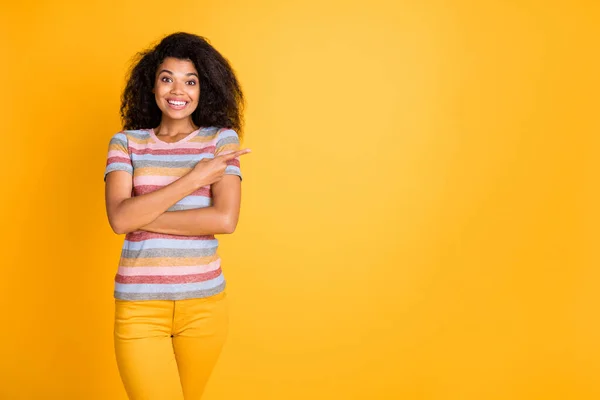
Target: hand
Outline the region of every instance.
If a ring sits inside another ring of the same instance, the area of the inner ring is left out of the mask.
[[[251,152],[251,149],[243,149],[231,153],[219,155],[211,159],[205,158],[199,161],[190,172],[195,178],[196,182],[198,182],[200,187],[203,186],[212,184],[218,181],[223,177],[228,161],[240,156]]]

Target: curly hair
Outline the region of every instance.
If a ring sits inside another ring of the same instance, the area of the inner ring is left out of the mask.
[[[161,121],[162,113],[157,104],[153,91],[158,67],[168,57],[191,61],[198,72],[201,92],[198,105],[192,116],[193,123],[201,127],[220,127],[234,129],[241,138],[243,126],[243,111],[245,100],[241,87],[229,62],[203,37],[185,32],[177,32],[165,37],[156,45],[135,55],[133,65],[129,72],[126,86],[122,94],[120,112],[124,129],[143,129],[157,127]]]

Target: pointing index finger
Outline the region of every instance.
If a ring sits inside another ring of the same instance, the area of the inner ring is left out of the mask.
[[[234,152],[223,155],[222,156],[226,161],[233,159],[237,157],[251,152],[251,150],[249,149],[243,149]]]

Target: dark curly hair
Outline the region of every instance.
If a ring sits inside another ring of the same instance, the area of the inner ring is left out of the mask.
[[[162,113],[156,103],[155,96],[152,91],[155,83],[157,69],[167,56],[191,61],[198,72],[200,83],[200,96],[198,105],[192,116],[193,123],[201,127],[218,127],[234,129],[241,138],[243,126],[243,110],[245,102],[241,87],[229,62],[203,37],[185,32],[177,32],[165,37],[156,45],[137,54],[128,76],[127,83],[121,98],[120,113],[124,129],[144,129],[157,127],[161,121]]]

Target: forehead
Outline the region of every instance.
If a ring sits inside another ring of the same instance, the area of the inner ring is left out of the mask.
[[[196,73],[197,75],[197,71],[193,63],[189,60],[179,59],[171,57],[166,57],[163,61],[159,66],[157,73],[164,69],[171,71],[176,74],[181,73],[179,74]]]

